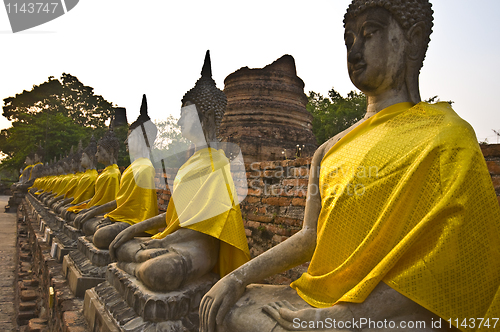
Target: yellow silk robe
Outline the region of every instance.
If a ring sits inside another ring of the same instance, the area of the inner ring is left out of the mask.
[[[69,178],[67,174],[63,174],[65,175],[60,175],[59,174],[58,179],[54,187],[53,188],[52,193],[56,195],[57,196],[59,195],[67,184],[69,180]]]
[[[317,232],[317,245],[307,273],[291,284],[305,301],[316,307],[327,307],[342,301],[359,303],[364,301],[377,284],[381,281],[444,319],[495,318],[500,317],[500,209],[485,161],[472,128],[453,111],[448,103],[410,105],[404,103],[394,105],[379,112],[350,132],[331,148],[322,160],[319,183],[322,203]]]
[[[174,181],[173,194],[168,204],[166,215],[166,222],[167,228],[161,233],[157,234],[152,238],[163,238],[182,227],[198,231],[216,238],[220,240],[219,258],[214,271],[222,277],[248,261],[250,256],[239,205],[237,199],[236,192],[230,171],[230,164],[223,151],[207,148],[198,151],[180,168]]]
[[[76,184],[80,177],[75,174],[71,173],[70,173],[66,175],[64,180],[64,184],[58,195],[65,195],[70,188],[74,185]]]
[[[81,210],[96,206],[102,205],[115,200],[117,194],[119,189],[121,174],[117,165],[113,164],[106,167],[96,180],[95,189],[95,193],[91,200],[87,203],[83,203],[79,205],[70,208],[67,210],[78,214]]]
[[[74,194],[74,198],[71,204],[78,204],[86,200],[91,199],[95,192],[95,184],[98,174],[95,169],[87,169],[80,179]]]
[[[73,197],[76,192],[78,185],[79,182],[84,173],[80,172],[77,172],[73,178],[71,180],[67,187],[67,189],[65,192],[64,197],[65,199]]]
[[[123,173],[121,178],[120,187],[116,197],[117,208],[104,216],[115,222],[124,222],[132,225],[155,216],[158,214],[158,207],[157,198],[154,180],[155,174],[155,170],[150,160],[146,158],[139,158],[134,161]],[[150,233],[155,235],[156,231],[150,231]]]

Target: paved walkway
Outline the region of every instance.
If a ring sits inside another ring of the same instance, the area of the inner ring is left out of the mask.
[[[15,316],[14,307],[14,294],[15,266],[16,262],[15,258],[16,246],[16,212],[6,213],[4,207],[8,202],[9,196],[0,196],[0,331],[16,331],[14,323]]]

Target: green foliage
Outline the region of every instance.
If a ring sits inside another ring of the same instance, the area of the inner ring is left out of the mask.
[[[332,88],[328,93],[329,97],[325,98],[321,94],[311,91],[309,92],[307,108],[309,112],[313,115],[313,132],[317,139],[320,145],[332,137],[346,129],[361,119],[366,112],[367,102],[366,97],[363,93],[359,93],[354,91],[349,92],[346,98],[342,97],[339,93]]]
[[[93,88],[84,85],[75,77],[69,74],[63,74],[60,80],[49,77],[47,82],[34,86],[30,91],[26,91],[4,99],[3,116],[12,122],[12,127],[0,131],[0,151],[8,156],[0,163],[2,169],[17,169],[21,168],[27,154],[37,149],[37,145],[41,143],[45,150],[44,162],[57,156],[68,153],[72,145],[76,147],[80,139],[85,147],[88,143],[93,132],[97,139],[104,133],[106,120],[110,117],[113,111],[113,106],[101,96],[94,95]]]

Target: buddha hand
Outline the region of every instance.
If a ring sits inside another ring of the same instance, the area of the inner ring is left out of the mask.
[[[201,302],[199,311],[200,325],[200,332],[214,332],[216,324],[221,325],[227,313],[231,308],[241,297],[245,291],[246,286],[235,276],[232,273],[227,275],[216,283],[211,289],[203,298]]]
[[[119,247],[128,241],[134,238],[135,234],[135,231],[133,226],[126,228],[119,233],[110,244],[109,247],[109,251],[110,257],[113,261],[117,261],[116,251]]]
[[[326,327],[323,329],[316,328],[312,329],[307,322],[326,321],[327,318],[334,319],[338,321],[352,321],[354,317],[352,312],[345,304],[344,306],[338,305],[322,309],[314,308],[298,309],[291,305],[287,300],[269,303],[261,308],[265,312],[286,330],[295,331],[330,331],[335,330],[330,327]]]

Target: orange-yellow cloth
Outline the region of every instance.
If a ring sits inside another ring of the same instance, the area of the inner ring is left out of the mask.
[[[230,164],[223,151],[207,148],[198,151],[180,168],[174,181],[173,194],[168,204],[166,215],[166,222],[167,228],[161,233],[157,234],[152,238],[163,238],[182,227],[187,228],[204,233],[221,240],[220,245],[219,258],[214,271],[222,277],[248,261],[250,256],[239,204],[235,204],[236,192],[230,171]]]
[[[35,195],[39,195],[47,191],[48,191],[49,185],[50,185],[52,181],[54,176],[46,176],[42,178],[38,187],[35,187],[39,190],[36,192],[35,191]]]
[[[32,167],[35,165],[29,165],[25,167],[25,168],[22,172],[19,178],[19,182],[24,182],[29,181],[30,178],[31,180],[31,173]]]
[[[95,193],[91,200],[87,203],[83,203],[73,207],[69,208],[68,211],[78,213],[84,209],[90,208],[90,207],[102,205],[115,200],[117,194],[119,189],[121,174],[117,165],[113,164],[106,167],[96,180],[95,189]]]
[[[78,182],[79,182],[84,173],[80,172],[76,172],[78,173],[75,173],[69,184],[67,185],[67,189],[65,190],[64,199],[70,198],[73,197],[76,191],[78,186]]]
[[[46,178],[43,177],[39,177],[36,179],[35,180],[33,184],[29,189],[28,187],[28,190],[33,189],[40,189],[44,179]]]
[[[58,178],[57,182],[53,188],[52,193],[58,196],[63,189],[66,185],[69,180],[68,175],[64,174],[65,175],[59,175]]]
[[[115,222],[124,222],[132,225],[155,216],[158,214],[158,207],[157,198],[154,180],[155,174],[155,170],[150,160],[146,158],[138,158],[124,171],[121,178],[120,187],[116,197],[117,208],[104,216]],[[151,234],[155,234],[157,231],[147,231]]]
[[[404,103],[394,105],[376,114],[342,138],[322,159],[319,181],[322,207],[318,223],[316,249],[307,272],[291,285],[305,301],[316,307],[327,307],[342,301],[359,303],[364,301],[378,283],[383,281],[395,290],[443,318],[461,321],[465,318],[500,318],[500,209],[485,162],[472,128],[453,111],[448,103],[410,105]],[[469,329],[457,326],[464,331],[475,331],[474,327]]]
[[[78,181],[80,177],[75,174],[71,173],[70,173],[65,176],[64,184],[58,195],[65,195],[72,185],[74,185],[76,181]]]
[[[98,174],[95,169],[87,169],[80,179],[73,197],[74,197],[73,201],[69,204],[75,205],[89,199],[94,195],[95,191],[95,184]]]

